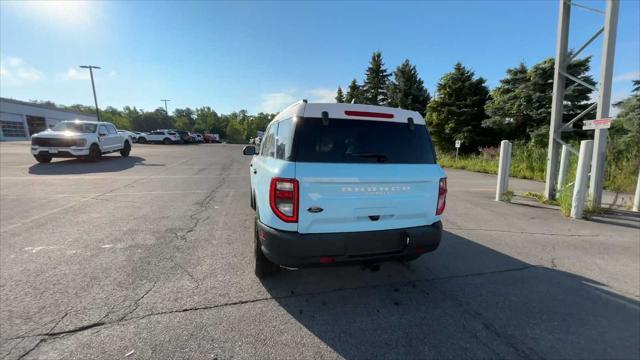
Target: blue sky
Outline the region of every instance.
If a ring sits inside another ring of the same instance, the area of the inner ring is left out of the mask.
[[[311,2],[106,2],[70,3],[1,1],[0,6],[0,95],[11,98],[49,100],[68,105],[74,103],[92,104],[91,88],[87,73],[77,67],[81,64],[96,64],[104,68],[97,71],[96,84],[100,107],[129,105],[148,110],[161,106],[160,99],[170,98],[169,108],[209,106],[222,113],[242,109],[274,112],[301,98],[317,101],[332,99],[338,85],[347,86],[352,77],[361,81],[372,51],[380,50],[390,72],[407,57],[415,64],[431,94],[440,77],[459,60],[487,80],[490,87],[495,86],[509,68],[523,61],[529,66],[554,55],[557,21],[558,1]],[[640,1],[623,0],[621,5],[615,63],[613,96],[616,101],[630,94],[631,80],[640,77]],[[570,45],[576,49],[603,24],[603,15],[573,7]],[[583,5],[604,9],[604,1],[580,0]],[[597,40],[584,54],[599,54],[601,40]],[[592,73],[598,79],[600,58],[594,56]]]

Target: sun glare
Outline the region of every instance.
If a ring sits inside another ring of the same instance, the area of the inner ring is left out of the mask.
[[[24,1],[20,3],[24,9],[32,14],[41,18],[45,18],[60,25],[87,25],[91,23],[91,19],[100,5],[100,3],[95,1],[61,1]]]

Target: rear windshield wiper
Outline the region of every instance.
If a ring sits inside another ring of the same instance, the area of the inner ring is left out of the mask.
[[[377,162],[384,162],[388,161],[388,157],[387,156],[383,154],[373,153],[347,153],[345,154],[351,157],[370,158],[375,158]]]

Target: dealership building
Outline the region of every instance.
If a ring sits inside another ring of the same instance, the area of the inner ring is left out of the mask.
[[[82,120],[97,121],[96,115],[87,115],[79,112],[57,109],[50,106],[38,104],[5,98],[0,98],[0,141],[29,140],[32,134],[51,128],[60,121],[69,120]]]

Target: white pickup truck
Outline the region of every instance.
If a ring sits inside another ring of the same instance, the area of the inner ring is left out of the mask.
[[[107,122],[77,121],[64,121],[55,125],[53,129],[34,134],[31,139],[31,151],[37,161],[41,163],[48,163],[54,158],[82,158],[94,162],[99,160],[104,153],[120,152],[123,157],[129,156],[131,149],[131,140],[129,136],[119,133],[113,124]]]

